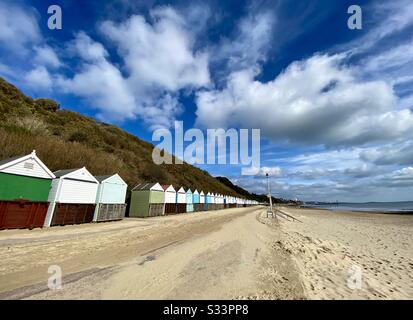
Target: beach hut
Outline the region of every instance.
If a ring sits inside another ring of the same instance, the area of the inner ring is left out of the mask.
[[[216,210],[219,210],[224,209],[224,198],[222,194],[217,194],[216,197]]]
[[[84,167],[79,169],[60,170],[53,173],[56,178],[52,181],[52,188],[49,194],[49,200],[50,204],[45,221],[44,227],[60,225],[88,223],[93,221],[96,203],[97,192],[99,183],[93,175]]]
[[[193,192],[189,188],[186,192],[186,211],[187,213],[192,212],[194,211],[193,204]]]
[[[186,192],[184,188],[182,186],[177,192],[176,202],[177,206],[177,213],[185,213],[186,211]]]
[[[200,202],[200,195],[197,189],[193,192],[193,204],[199,204]]]
[[[212,195],[209,191],[205,196],[205,203],[204,210],[212,210],[212,202],[213,200]]]
[[[234,197],[233,196],[229,196],[228,199],[227,204],[228,208],[232,208],[234,207],[233,205],[233,201]]]
[[[213,210],[214,210],[214,204],[215,206],[214,202],[215,200],[213,194],[214,193],[208,193],[207,196],[207,209],[208,211]]]
[[[165,193],[165,200],[164,213],[165,215],[176,214],[177,210],[176,205],[176,191],[173,185],[162,185],[162,187]]]
[[[23,156],[14,157],[0,161],[0,229],[30,228],[43,227],[49,204],[48,201],[48,196],[51,188],[52,180],[56,177],[37,156],[35,150],[31,154]]]
[[[220,195],[217,193],[215,193],[214,196],[214,204],[215,202],[214,210],[219,210],[220,206]]]
[[[200,201],[200,192],[199,194],[198,190],[195,190],[193,194],[193,201],[194,211],[196,212],[203,211],[203,208],[204,204],[201,204]]]
[[[202,190],[200,193],[200,206],[199,204],[200,210],[198,211],[203,211],[205,210],[206,196],[204,192]]]
[[[163,187],[158,183],[151,183],[146,182],[137,185],[132,189],[131,196],[131,201],[130,206],[129,217],[150,217],[159,216],[163,215],[164,211],[164,207],[165,193]]]
[[[218,210],[219,209],[219,205],[220,201],[219,194],[215,193],[214,196],[214,204],[215,202],[214,210]]]
[[[224,208],[229,208],[229,196],[225,195],[224,196]]]
[[[124,218],[126,209],[126,202],[125,204],[127,189],[127,183],[117,174],[112,175],[104,176],[96,176],[95,178],[99,183],[97,195],[96,200],[96,206],[93,221],[97,222],[102,221],[120,220]]]

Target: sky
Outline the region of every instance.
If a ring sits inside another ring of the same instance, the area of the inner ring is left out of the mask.
[[[185,128],[261,129],[261,168],[256,176],[241,176],[241,165],[197,165],[215,176],[223,175],[252,192],[265,193],[265,173],[270,173],[272,190],[275,196],[305,200],[362,202],[369,201],[407,201],[413,198],[413,6],[412,0],[376,1],[331,1],[327,0],[295,1],[149,1],[0,0],[0,75],[33,97],[50,97],[60,102],[62,107],[114,124],[150,142],[153,131],[160,128],[173,128],[175,121],[183,121]],[[348,29],[348,6],[358,3],[362,10],[362,30]],[[48,29],[48,7],[55,4],[62,8],[62,30]]]

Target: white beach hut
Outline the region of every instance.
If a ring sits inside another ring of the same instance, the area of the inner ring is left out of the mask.
[[[92,222],[94,216],[96,200],[99,183],[95,177],[84,167],[79,169],[60,170],[53,173],[56,178],[52,181],[52,188],[49,195],[49,199],[50,205],[46,217],[44,226],[46,227],[58,225],[75,224]]]
[[[184,188],[182,186],[177,192],[176,202],[177,204],[177,213],[185,213],[186,211],[186,192]]]
[[[174,214],[176,213],[176,209],[177,193],[173,185],[162,185],[163,188],[165,193],[165,201],[164,214],[167,215]]]

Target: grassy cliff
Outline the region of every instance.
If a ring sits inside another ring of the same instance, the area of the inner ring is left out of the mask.
[[[72,111],[61,109],[58,103],[49,99],[33,99],[24,95],[21,91],[0,77],[0,159],[30,153],[34,148],[38,155],[51,170],[86,167],[95,175],[104,175],[118,172],[131,187],[142,181],[157,181],[161,183],[194,188],[205,191],[240,196],[237,191],[222,183],[204,171],[188,164],[178,165],[165,165],[157,166],[152,161],[152,151],[154,146],[126,132],[115,126],[99,122],[93,119]]]

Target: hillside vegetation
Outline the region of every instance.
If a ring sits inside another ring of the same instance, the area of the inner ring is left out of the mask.
[[[131,188],[142,181],[157,181],[163,184],[171,184],[211,192],[241,196],[237,192],[208,174],[207,172],[185,163],[181,165],[155,165],[152,160],[152,151],[154,146],[126,132],[115,126],[99,122],[89,117],[67,110],[61,109],[58,103],[49,99],[33,99],[24,95],[21,91],[0,77],[0,159],[27,154],[35,149],[38,155],[52,171],[60,169],[79,168],[84,166],[95,175],[103,175],[119,173]]]

